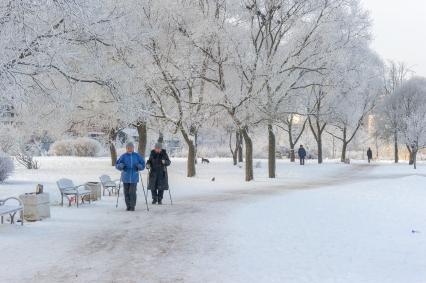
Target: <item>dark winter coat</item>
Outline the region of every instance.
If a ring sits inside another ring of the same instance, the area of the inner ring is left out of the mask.
[[[373,155],[372,150],[370,149],[367,150],[367,155],[368,159],[372,159]]]
[[[169,188],[168,179],[167,168],[171,163],[171,162],[166,152],[163,148],[160,153],[156,153],[155,150],[151,150],[150,156],[147,162],[147,165],[150,169],[148,188],[150,190],[168,190]]]
[[[299,148],[298,153],[299,158],[304,159],[305,159],[306,155],[306,150],[303,148]]]
[[[126,153],[121,156],[117,161],[115,167],[122,172],[121,175],[121,181],[124,183],[139,183],[139,175],[138,171],[144,170],[145,166],[145,161],[143,157],[134,151],[133,153]]]

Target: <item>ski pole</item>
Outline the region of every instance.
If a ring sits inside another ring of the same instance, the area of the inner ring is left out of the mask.
[[[170,186],[168,190],[169,192],[169,194],[171,205],[173,205],[172,197],[171,192]],[[168,176],[168,174],[167,167],[165,167],[167,178]]]
[[[118,208],[118,204],[119,198],[121,187],[122,179],[122,175],[120,175],[119,187],[118,190],[116,204],[116,208]]]
[[[147,185],[146,183],[147,189],[147,196],[149,197],[150,190],[148,189],[149,187],[149,182],[151,171],[151,169],[146,169],[148,170]],[[151,197],[152,195],[152,190],[151,192]]]
[[[147,211],[149,211],[149,208],[147,199],[147,195],[145,191],[145,188],[142,176],[143,175],[139,172],[140,177],[142,186],[145,199]]]

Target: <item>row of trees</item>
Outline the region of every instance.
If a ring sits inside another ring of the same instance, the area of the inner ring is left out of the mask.
[[[0,3],[0,85],[6,102],[13,105],[19,121],[16,125],[27,135],[42,136],[47,131],[52,135],[62,136],[65,132],[79,134],[90,129],[99,129],[107,133],[113,164],[116,158],[115,139],[120,128],[134,126],[140,132],[139,152],[145,153],[147,129],[151,128],[180,134],[188,149],[188,178],[196,175],[197,140],[200,129],[219,125],[228,131],[235,142],[235,147],[230,143],[235,162],[244,142],[245,154],[245,180],[253,180],[253,130],[262,127],[268,136],[269,177],[275,178],[276,129],[287,131],[293,161],[295,145],[308,128],[316,139],[319,164],[323,161],[323,136],[327,132],[342,142],[341,160],[345,161],[347,148],[364,124],[366,118],[385,95],[393,96],[400,85],[388,85],[386,68],[378,56],[370,47],[370,19],[367,11],[363,10],[358,0],[238,0],[182,0],[164,1],[142,0],[119,1],[77,0],[15,1],[11,0]],[[399,136],[408,126],[388,126],[389,118],[381,115],[386,123],[386,132],[397,131]]]
[[[392,141],[394,145],[394,157],[395,163],[399,163],[399,143],[404,144],[410,154],[409,163],[416,169],[417,155],[420,150],[426,147],[426,78],[414,77],[409,78],[409,71],[404,64],[391,64],[391,72],[389,78],[391,78],[387,95],[383,98],[383,102],[377,110],[378,118],[378,133],[384,138]]]

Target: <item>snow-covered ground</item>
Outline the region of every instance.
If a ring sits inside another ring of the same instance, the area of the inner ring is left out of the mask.
[[[213,159],[209,165],[201,164],[197,166],[198,176],[192,179],[185,178],[185,160],[175,159],[169,170],[174,205],[152,206],[150,212],[144,210],[143,194],[140,189],[137,212],[124,212],[122,200],[116,210],[114,197],[105,197],[100,201],[77,208],[58,206],[59,197],[55,181],[61,177],[72,178],[77,184],[89,181],[97,181],[99,175],[106,173],[118,178],[117,173],[106,158],[63,158],[47,157],[40,159],[42,169],[32,172],[19,167],[12,178],[0,186],[0,198],[33,191],[40,182],[51,195],[52,218],[41,222],[27,223],[23,226],[5,224],[0,226],[0,282],[426,282],[426,221],[424,204],[426,199],[426,166],[422,164],[416,172],[408,166],[385,163],[370,165],[358,161],[350,166],[332,162],[322,165],[311,163],[303,167],[283,161],[278,163],[278,177],[275,181],[266,179],[266,162],[262,161],[255,171],[256,181],[248,184],[243,181],[243,169],[231,165],[229,160]]]

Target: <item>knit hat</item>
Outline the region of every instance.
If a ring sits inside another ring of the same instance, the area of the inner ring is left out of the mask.
[[[134,148],[134,143],[133,142],[129,142],[126,144],[126,148],[130,148],[128,147],[133,148]]]
[[[163,149],[162,148],[162,144],[158,142],[156,143],[155,144],[155,148]]]

